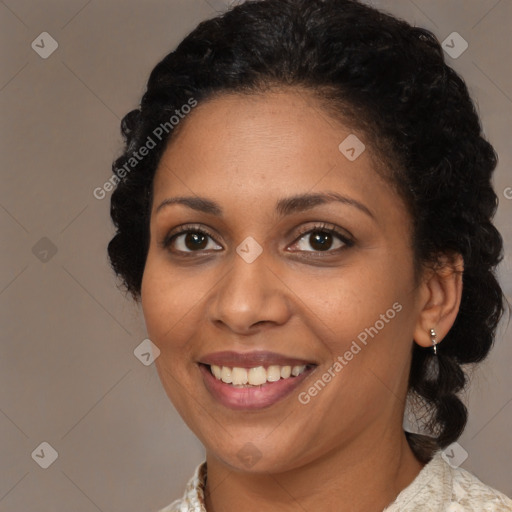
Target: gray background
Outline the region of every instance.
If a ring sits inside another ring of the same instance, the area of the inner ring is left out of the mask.
[[[119,124],[123,114],[137,106],[151,68],[200,21],[227,6],[227,0],[153,0],[145,2],[130,0],[5,0],[0,2],[0,24],[2,63],[0,80],[1,128],[1,154],[0,224],[2,239],[0,278],[0,512],[53,511],[154,511],[181,495],[186,482],[204,454],[201,446],[179,418],[160,385],[154,365],[145,366],[133,353],[146,336],[140,309],[119,292],[107,262],[106,246],[113,232],[109,216],[109,192],[104,200],[95,199],[92,192],[110,177],[112,160],[121,150]],[[505,238],[507,258],[500,268],[501,281],[510,301],[512,293],[511,152],[512,74],[510,69],[512,0],[380,0],[372,3],[434,32],[441,41],[456,30],[470,45],[458,59],[446,58],[465,78],[479,107],[486,133],[501,157],[494,183],[500,199],[497,223]],[[467,429],[459,443],[469,455],[462,466],[498,489],[512,496],[512,446],[509,428],[512,422],[511,332],[503,321],[494,351],[473,377],[473,384],[467,398],[471,414]],[[58,41],[58,49],[45,60],[30,45],[44,31]],[[58,458],[45,470],[36,463],[42,441],[58,452]]]

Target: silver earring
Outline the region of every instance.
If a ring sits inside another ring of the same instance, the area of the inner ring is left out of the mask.
[[[437,335],[434,329],[430,329],[430,333],[431,339],[433,346],[433,351],[436,356],[437,354],[437,340],[436,342]]]

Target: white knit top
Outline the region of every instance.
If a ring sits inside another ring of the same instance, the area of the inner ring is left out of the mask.
[[[498,491],[486,485],[473,475],[464,469],[451,467],[442,457],[439,451],[423,468],[410,485],[400,492],[394,502],[385,508],[384,512],[512,512],[512,500]],[[204,492],[206,477],[206,463],[204,462],[197,467],[193,476],[188,483],[183,497],[173,502],[158,512],[206,512],[204,501]]]

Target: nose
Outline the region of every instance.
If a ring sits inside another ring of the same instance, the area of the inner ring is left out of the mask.
[[[282,279],[269,267],[262,253],[255,261],[248,263],[237,254],[233,254],[233,261],[229,263],[227,271],[213,291],[213,299],[210,304],[209,313],[210,321],[218,327],[229,330],[240,335],[245,335],[257,332],[264,327],[284,325],[289,318],[291,310],[288,289]]]

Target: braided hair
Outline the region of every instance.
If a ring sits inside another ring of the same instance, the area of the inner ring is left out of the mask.
[[[498,204],[490,179],[498,161],[494,149],[483,136],[479,118],[463,79],[445,62],[441,46],[433,34],[354,0],[249,0],[223,14],[201,23],[153,69],[139,108],[127,114],[121,122],[125,143],[123,154],[112,164],[119,181],[111,199],[111,216],[117,231],[107,247],[112,266],[133,298],[138,301],[149,241],[149,221],[153,179],[162,151],[183,124],[155,135],[155,127],[167,125],[170,115],[192,100],[199,103],[217,94],[262,92],[274,86],[302,87],[315,94],[327,112],[364,133],[379,155],[383,173],[405,200],[413,221],[413,247],[416,268],[437,264],[440,254],[456,253],[462,255],[464,264],[462,299],[457,319],[438,349],[436,373],[429,371],[435,354],[413,342],[409,389],[428,409],[433,437],[407,432],[409,444],[419,459],[427,462],[435,450],[447,446],[461,435],[467,420],[467,411],[457,394],[465,386],[467,377],[462,365],[481,361],[489,353],[503,309],[503,294],[495,276],[495,268],[502,258],[502,238],[491,222]],[[128,161],[150,139],[156,147],[126,172]]]

